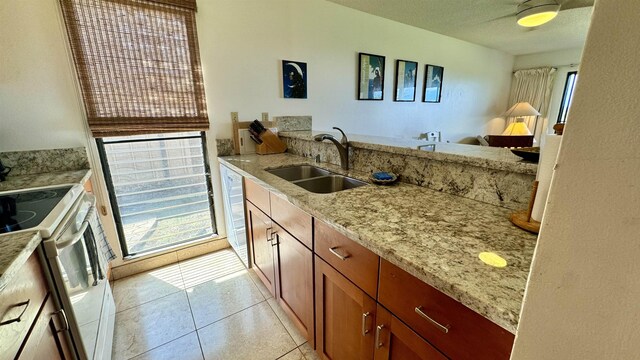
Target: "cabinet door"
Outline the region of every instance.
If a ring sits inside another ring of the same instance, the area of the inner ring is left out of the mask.
[[[320,258],[315,255],[316,317],[316,352],[324,359],[340,360],[345,359],[373,359],[374,333],[376,313],[376,302],[363,291],[334,269]]]
[[[250,202],[246,202],[247,208],[247,220],[251,242],[251,250],[253,266],[257,274],[262,280],[269,291],[275,296],[275,274],[274,251],[272,244],[273,239],[271,234],[272,228],[272,223],[270,218]]]
[[[50,295],[42,308],[36,321],[27,337],[17,358],[21,360],[40,359],[56,360],[61,359],[72,359],[72,357],[65,338],[63,334],[67,334],[67,330],[57,331],[61,328],[57,323],[58,312],[55,309],[52,297]]]
[[[277,243],[277,270],[278,276],[276,300],[313,347],[314,344],[313,301],[313,253],[298,240],[274,223],[274,232]]]
[[[418,335],[382,306],[378,305],[377,312],[377,317],[375,333],[375,360],[407,360],[411,359],[430,360],[448,359],[436,349],[428,342]]]

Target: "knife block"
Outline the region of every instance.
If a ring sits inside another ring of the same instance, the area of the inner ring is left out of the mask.
[[[260,134],[260,138],[263,142],[262,144],[256,145],[256,153],[261,155],[272,154],[284,153],[287,148],[286,144],[279,139],[278,136],[268,129]]]

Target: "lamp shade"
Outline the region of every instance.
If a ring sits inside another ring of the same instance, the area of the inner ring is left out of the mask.
[[[524,122],[524,118],[518,118],[516,121],[508,125],[508,126],[502,134],[503,135],[532,135],[528,127]]]
[[[537,116],[541,114],[527,102],[519,102],[513,106],[502,115],[508,117],[516,117],[533,116]]]

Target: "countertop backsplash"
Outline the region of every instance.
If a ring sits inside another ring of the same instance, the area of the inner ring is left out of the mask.
[[[76,148],[70,148],[43,150],[17,151],[0,153],[0,159],[4,165],[12,169],[7,178],[19,176],[47,173],[54,173],[90,169],[87,153],[85,147],[78,147]]]
[[[437,144],[436,149],[442,148],[442,151],[432,152],[416,150],[416,140],[409,140],[393,143],[382,143],[394,139],[376,138],[369,141],[365,136],[350,136],[350,168],[370,174],[376,171],[390,171],[399,175],[400,181],[514,210],[522,209],[527,207],[533,182],[538,165],[521,161],[507,149],[491,148],[469,145],[451,144]],[[328,142],[319,142],[313,141],[314,132],[299,131],[280,133],[280,137],[287,144],[289,153],[310,158],[320,155],[320,161],[339,165],[340,159],[335,146]]]

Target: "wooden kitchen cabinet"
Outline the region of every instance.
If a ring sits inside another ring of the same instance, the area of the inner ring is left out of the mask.
[[[430,360],[446,360],[447,358],[429,343],[417,334],[382,306],[378,305],[377,310],[377,317],[375,333],[375,360],[407,360],[411,359]]]
[[[247,200],[246,204],[249,241],[251,241],[251,261],[254,269],[272,295],[276,296],[276,265],[274,259],[274,252],[271,233],[272,229],[272,222],[270,218],[254,205]]]
[[[73,359],[71,352],[64,338],[60,337],[58,330],[64,328],[65,324],[59,324],[60,313],[55,308],[51,294],[45,303],[22,348],[17,358],[21,360],[34,360],[43,359],[54,360]]]
[[[274,223],[273,228],[274,244],[277,249],[277,279],[276,286],[277,294],[276,299],[284,311],[312,346],[314,346],[314,330],[313,287],[313,254],[308,248],[281,227]]]
[[[315,255],[316,328],[316,351],[321,358],[338,360],[347,359],[372,359],[374,355],[374,331],[376,319],[376,302],[364,292],[319,257]]]

